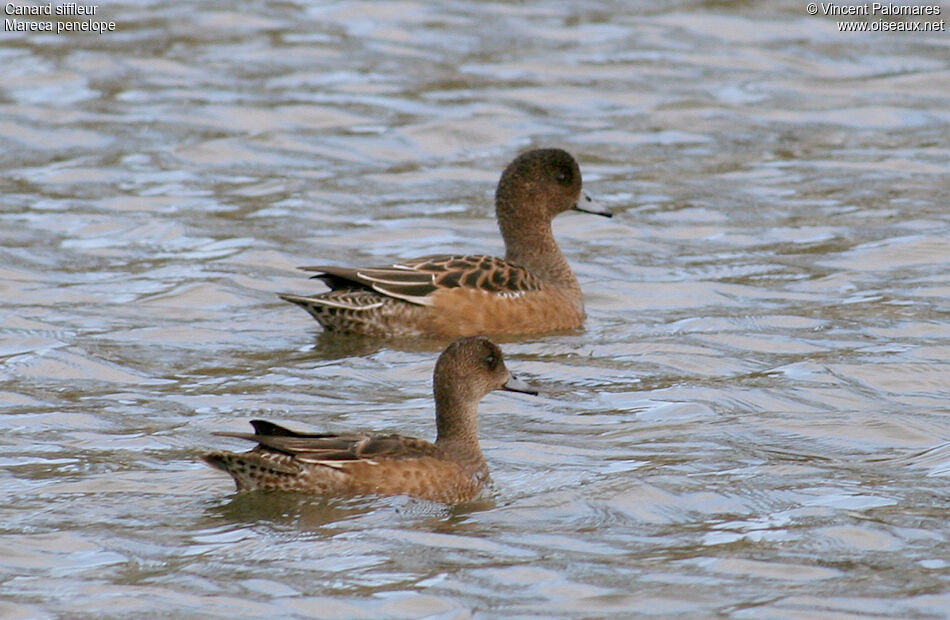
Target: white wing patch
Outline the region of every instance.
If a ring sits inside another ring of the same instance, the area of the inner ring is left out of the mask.
[[[369,310],[381,307],[385,302],[381,300],[370,304],[360,305],[351,304],[327,298],[320,298],[316,299],[312,299],[311,301],[320,305],[350,310],[363,311]]]
[[[492,294],[502,297],[511,299],[523,297],[527,291],[518,290],[520,291],[503,291]]]

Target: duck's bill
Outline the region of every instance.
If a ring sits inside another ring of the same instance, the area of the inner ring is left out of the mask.
[[[538,390],[534,388],[525,382],[517,378],[513,375],[509,375],[509,379],[502,387],[503,390],[524,393],[534,395],[538,395]]]
[[[574,206],[575,211],[576,210],[603,216],[606,217],[612,217],[612,212],[601,204],[595,201],[585,192],[582,192],[578,201]]]

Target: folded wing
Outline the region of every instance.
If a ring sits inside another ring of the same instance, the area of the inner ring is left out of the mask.
[[[376,436],[365,434],[349,434],[345,435],[300,433],[264,420],[252,420],[255,433],[236,433],[224,432],[215,434],[253,441],[259,444],[257,449],[277,451],[291,456],[300,463],[321,464],[341,469],[347,462],[364,461],[371,462],[381,458],[394,459],[409,459],[435,455],[438,449],[428,441],[399,435]]]
[[[433,303],[432,294],[439,290],[463,287],[505,296],[519,296],[527,292],[539,290],[542,286],[540,279],[518,266],[496,257],[477,255],[453,255],[449,256],[430,256],[402,262],[387,266],[364,268],[354,268],[331,266],[313,266],[300,268],[306,271],[316,272],[315,278],[321,279],[334,291],[351,291],[354,296],[368,289],[380,294],[420,305],[429,305]]]

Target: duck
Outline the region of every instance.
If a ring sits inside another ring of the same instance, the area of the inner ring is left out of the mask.
[[[265,490],[295,491],[337,497],[367,495],[400,495],[449,504],[461,503],[478,498],[490,483],[489,471],[478,441],[478,404],[490,391],[503,390],[536,395],[539,391],[508,372],[500,347],[484,336],[472,336],[455,340],[446,347],[435,364],[433,383],[437,434],[434,442],[397,434],[315,434],[299,432],[265,420],[252,420],[253,433],[218,432],[214,434],[256,442],[257,446],[244,453],[222,451],[206,454],[203,458],[206,463],[231,475],[239,492]]]
[[[578,280],[552,235],[552,220],[561,213],[572,209],[609,217],[613,214],[583,192],[581,173],[576,159],[562,148],[533,149],[517,156],[503,171],[495,192],[496,216],[505,246],[505,258],[468,254],[434,255],[400,261],[389,265],[365,268],[321,265],[300,267],[325,283],[331,290],[314,295],[279,293],[280,298],[303,308],[328,331],[377,337],[429,337],[449,339],[479,334],[502,336],[527,335],[580,328],[586,317],[583,295]]]

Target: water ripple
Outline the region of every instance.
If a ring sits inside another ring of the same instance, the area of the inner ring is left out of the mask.
[[[6,33],[0,103],[0,410],[3,414],[1,524],[11,554],[0,565],[0,614],[14,617],[147,616],[157,609],[187,617],[626,617],[633,611],[665,617],[944,617],[946,608],[949,360],[946,191],[949,70],[943,33],[839,33],[830,18],[806,15],[800,3],[660,2],[639,8],[608,0],[580,5],[449,2],[246,3],[236,7],[180,6],[149,0],[134,6],[102,5],[98,11],[120,28],[101,37]],[[585,289],[589,316],[584,330],[501,342],[512,370],[541,387],[540,397],[492,393],[482,404],[480,432],[495,488],[486,500],[453,508],[398,498],[336,500],[286,494],[234,494],[231,480],[199,463],[203,451],[240,445],[210,433],[245,429],[259,416],[307,429],[364,429],[433,437],[431,367],[441,342],[383,343],[325,335],[305,313],[276,299],[275,292],[322,290],[294,266],[315,263],[366,264],[457,250],[503,254],[491,204],[498,173],[516,151],[550,145],[571,149],[581,162],[586,189],[616,212],[612,220],[567,213],[555,222],[554,232]]]

